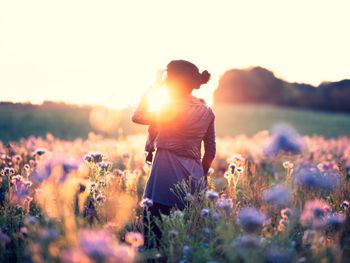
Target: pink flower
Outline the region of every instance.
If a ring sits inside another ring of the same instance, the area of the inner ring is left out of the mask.
[[[300,217],[300,223],[305,227],[313,229],[321,229],[325,227],[327,223],[327,219],[330,212],[330,208],[328,204],[324,201],[319,199],[314,199],[316,200],[310,200],[306,202],[304,209]]]

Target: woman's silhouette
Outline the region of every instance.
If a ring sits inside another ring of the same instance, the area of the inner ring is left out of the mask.
[[[172,188],[183,180],[187,182],[191,180],[191,191],[194,192],[195,188],[205,179],[216,152],[216,147],[214,121],[215,116],[212,110],[204,100],[195,97],[191,94],[193,89],[198,89],[203,84],[207,83],[210,78],[208,71],[199,72],[198,68],[190,62],[183,60],[173,60],[168,64],[166,69],[167,77],[165,81],[166,86],[170,99],[168,104],[161,110],[157,112],[152,112],[148,111],[148,99],[147,101],[148,90],[142,98],[138,106],[132,114],[131,118],[133,122],[140,124],[149,125],[149,137],[147,141],[146,149],[152,149],[154,144],[156,152],[150,175],[143,194],[144,199],[151,200],[153,204],[147,208],[150,213],[151,223],[146,220],[146,208],[144,215],[144,227],[147,228],[149,222],[157,239],[158,246],[161,233],[154,223],[154,217],[159,217],[160,213],[169,214],[172,207],[183,209],[185,205],[184,198],[180,198],[170,190]],[[202,140],[204,143],[204,154],[201,159],[201,146]],[[146,235],[145,242],[146,247],[152,247]]]

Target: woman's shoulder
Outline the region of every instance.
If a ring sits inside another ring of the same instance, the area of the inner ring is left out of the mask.
[[[200,98],[193,96],[193,99],[196,104],[200,105],[200,106],[205,108],[207,112],[214,117],[215,117],[215,113],[214,112],[210,105],[202,98]]]
[[[202,104],[206,106],[209,106],[203,98],[196,97],[192,95],[191,96],[191,102],[198,104]]]

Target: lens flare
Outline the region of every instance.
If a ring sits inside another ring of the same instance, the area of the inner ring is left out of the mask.
[[[168,103],[170,98],[169,99],[169,94],[166,88],[164,87],[160,87],[162,88],[157,88],[152,90],[148,95],[149,109],[149,111],[158,111],[164,108]]]

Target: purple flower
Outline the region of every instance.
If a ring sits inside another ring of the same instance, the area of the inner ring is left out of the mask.
[[[183,248],[183,258],[185,259],[189,259],[191,254],[191,247],[187,245],[186,244]]]
[[[30,225],[34,225],[39,222],[38,221],[37,217],[33,216],[27,215],[24,220],[25,225],[32,226]]]
[[[79,243],[85,253],[93,256],[93,258],[109,256],[110,252],[108,248],[113,241],[113,239],[111,235],[107,232],[102,230],[96,231],[88,230],[84,230],[86,231],[81,232],[79,236]]]
[[[8,176],[12,176],[15,172],[14,168],[10,167],[6,167],[3,169],[4,175]]]
[[[209,200],[214,202],[215,201],[219,198],[219,194],[218,193],[214,191],[208,190],[206,193],[206,195]]]
[[[212,213],[212,216],[211,216],[214,221],[215,221],[219,220],[222,216],[223,215],[219,212],[215,211],[216,212]]]
[[[56,229],[50,228],[40,228],[38,231],[38,235],[44,242],[48,243],[52,241],[57,239],[59,237],[59,233]]]
[[[36,150],[35,151],[33,154],[35,156],[41,156],[45,154],[46,152],[46,150],[41,148],[40,148]]]
[[[153,200],[152,200],[148,198],[143,198],[140,203],[140,206],[144,208],[144,209],[148,209],[149,207],[153,206]]]
[[[288,219],[283,218],[279,221],[278,226],[278,231],[282,231],[281,232],[285,231],[288,226],[289,222]]]
[[[349,207],[349,202],[346,200],[345,200],[341,203],[340,208],[343,210],[347,210]]]
[[[216,204],[216,208],[221,209],[228,215],[230,215],[233,210],[233,202],[231,198],[225,198],[221,197],[223,198],[218,199]]]
[[[41,183],[46,180],[53,175],[57,177],[57,181],[60,183],[64,183],[70,173],[76,171],[79,167],[79,163],[78,163],[74,160],[66,158],[66,156],[59,154],[55,155],[54,155],[44,163],[39,163],[39,167],[31,174],[31,178],[34,183]]]
[[[207,217],[208,216],[210,212],[209,209],[205,208],[204,207],[201,211],[200,215],[202,216],[200,217]]]
[[[232,163],[229,165],[230,172],[233,174],[235,173],[236,164]]]
[[[338,172],[334,171],[331,172],[329,171],[321,173],[317,167],[311,164],[303,164],[297,169],[296,173],[296,179],[299,184],[304,187],[310,189],[321,189],[325,191],[332,191],[340,185],[340,176]]]
[[[239,173],[243,173],[244,170],[242,166],[238,167],[237,167],[236,171]]]
[[[269,204],[275,206],[283,206],[287,205],[290,201],[291,196],[290,195],[289,189],[286,186],[282,185],[276,185],[264,191],[263,196],[263,200]]]
[[[341,179],[339,173],[335,171],[330,171],[332,172],[326,172],[322,173],[322,178],[320,182],[320,188],[324,190],[329,192],[334,190],[340,185]]]
[[[11,200],[10,201],[15,204],[22,207],[31,202],[33,198],[29,196],[29,188],[32,184],[32,182],[27,180],[24,180],[22,176],[18,175],[12,177],[12,182],[14,186],[11,190],[12,190]]]
[[[96,214],[96,210],[95,207],[91,206],[85,206],[84,215],[88,217],[89,216],[94,216]]]
[[[260,247],[263,243],[263,239],[255,235],[249,234],[239,235],[235,240],[233,240],[231,244],[234,248],[238,250],[238,252],[242,250],[243,249],[247,249],[251,250],[252,249],[256,249]]]
[[[251,233],[258,231],[263,225],[266,220],[266,215],[261,212],[257,209],[255,208],[247,207],[241,209],[238,215],[238,221],[243,228],[246,232]]]
[[[98,152],[91,152],[90,155],[91,156],[94,163],[97,163],[102,162],[103,156],[103,154]]]
[[[299,184],[304,187],[312,189],[318,189],[320,186],[320,182],[322,179],[322,175],[318,170],[317,168],[309,164],[304,165],[300,166],[296,172],[297,179]]]
[[[8,243],[12,241],[11,240],[10,237],[6,234],[2,232],[1,231],[0,229],[0,245],[4,245],[3,246]]]
[[[132,251],[130,247],[124,246],[119,245],[117,241],[111,233],[104,230],[84,230],[79,233],[78,243],[81,250],[90,258],[94,260],[94,262],[132,262],[133,256]]]
[[[301,139],[298,133],[290,126],[286,124],[277,124],[279,125],[275,125],[272,129],[272,139],[270,143],[265,150],[265,152],[269,155],[274,155],[279,153],[280,152],[284,152],[294,154],[299,154],[302,150],[302,144]]]
[[[106,198],[104,195],[100,194],[98,196],[97,194],[96,201],[99,202],[103,202],[107,199]]]
[[[109,166],[109,163],[104,162],[100,162],[99,165],[99,167],[103,170],[107,171]]]
[[[327,224],[330,229],[336,231],[340,230],[345,220],[345,215],[340,213],[331,213],[333,214],[329,214],[327,218]]]
[[[90,154],[86,154],[84,157],[84,161],[89,163],[90,162],[94,161],[93,160],[93,158]]]
[[[76,162],[72,160],[64,160],[62,163],[63,170],[65,174],[67,174],[78,169],[79,168],[79,164]]]

